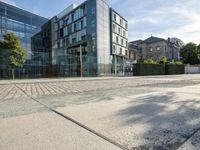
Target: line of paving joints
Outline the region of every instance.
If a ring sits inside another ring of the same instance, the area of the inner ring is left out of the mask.
[[[108,78],[102,78],[90,79],[86,79],[86,78],[74,80],[61,80],[63,79],[52,81],[47,81],[49,80],[43,81],[39,81],[25,82],[27,81],[23,82],[24,81],[20,82],[16,83],[18,82],[11,83],[13,82],[7,83],[0,83],[0,85],[5,85],[20,84],[28,84],[43,83],[56,83],[71,82],[79,82],[90,81],[94,81],[109,80],[118,80],[116,81],[121,80],[126,80],[129,78],[127,77],[112,77]],[[133,77],[136,78],[140,78],[138,77]]]
[[[107,80],[120,80],[124,81],[122,80],[135,79],[144,79],[142,78],[147,79],[156,78],[156,76],[148,77],[143,76],[139,77],[137,76],[125,77],[127,76],[123,77],[118,77],[112,76],[108,78],[101,78],[89,79],[85,78],[81,79],[80,77],[80,79],[70,80],[65,80],[65,77],[63,81],[62,79],[63,78],[61,78],[57,80],[51,81],[47,81],[49,80],[44,79],[44,81],[37,81],[25,82],[27,81],[17,82],[19,83],[15,82],[13,83],[8,81],[8,83],[0,83],[0,85],[4,85],[19,84],[28,84],[43,83],[55,83],[59,82],[57,83],[64,82],[77,82],[92,81]],[[193,78],[195,79],[191,79],[194,80],[199,80],[199,78]],[[174,82],[172,81],[176,80],[179,81],[183,81],[181,80],[173,79],[175,80],[173,80],[170,81]],[[161,80],[162,78],[163,77],[165,76],[161,76]],[[157,77],[159,77],[158,75]],[[182,79],[184,80],[186,79]]]
[[[99,137],[108,142],[120,148],[120,149],[127,150],[129,149],[126,147],[124,147],[124,146],[109,138],[100,133],[99,133],[92,129],[77,121],[70,117],[59,112],[45,104],[39,101],[26,93],[26,91],[25,91],[19,87],[15,84],[15,88],[16,87],[20,90],[26,95],[34,101],[38,103],[54,113],[68,120],[82,128]]]
[[[181,146],[178,146],[177,150],[180,148],[188,141],[198,132],[200,131],[200,127],[198,128],[190,135],[179,145]]]

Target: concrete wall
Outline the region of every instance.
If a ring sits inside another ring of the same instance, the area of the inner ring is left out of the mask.
[[[200,74],[200,65],[186,65],[185,68],[185,73],[188,74]]]

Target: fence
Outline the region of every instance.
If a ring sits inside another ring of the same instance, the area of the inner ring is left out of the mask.
[[[200,65],[185,65],[185,73],[188,74],[199,74],[200,72]]]

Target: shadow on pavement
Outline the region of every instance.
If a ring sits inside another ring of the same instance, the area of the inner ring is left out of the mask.
[[[168,92],[170,93],[163,94],[159,96],[156,95],[152,96],[145,96],[137,98],[131,101],[131,105],[128,107],[119,111],[116,115],[121,118],[122,122],[121,126],[128,126],[141,125],[141,126],[145,125],[149,128],[142,130],[144,131],[142,136],[146,142],[144,144],[132,149],[150,149],[163,150],[167,149],[171,150],[179,148],[192,134],[200,128],[200,110],[199,112],[200,104],[200,99],[192,99],[184,97],[184,99],[172,92]],[[137,99],[137,103],[135,103]]]

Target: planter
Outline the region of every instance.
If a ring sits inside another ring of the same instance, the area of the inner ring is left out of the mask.
[[[133,73],[137,76],[143,76],[158,75],[165,75],[165,65],[161,64],[136,64],[135,67],[135,73]]]

